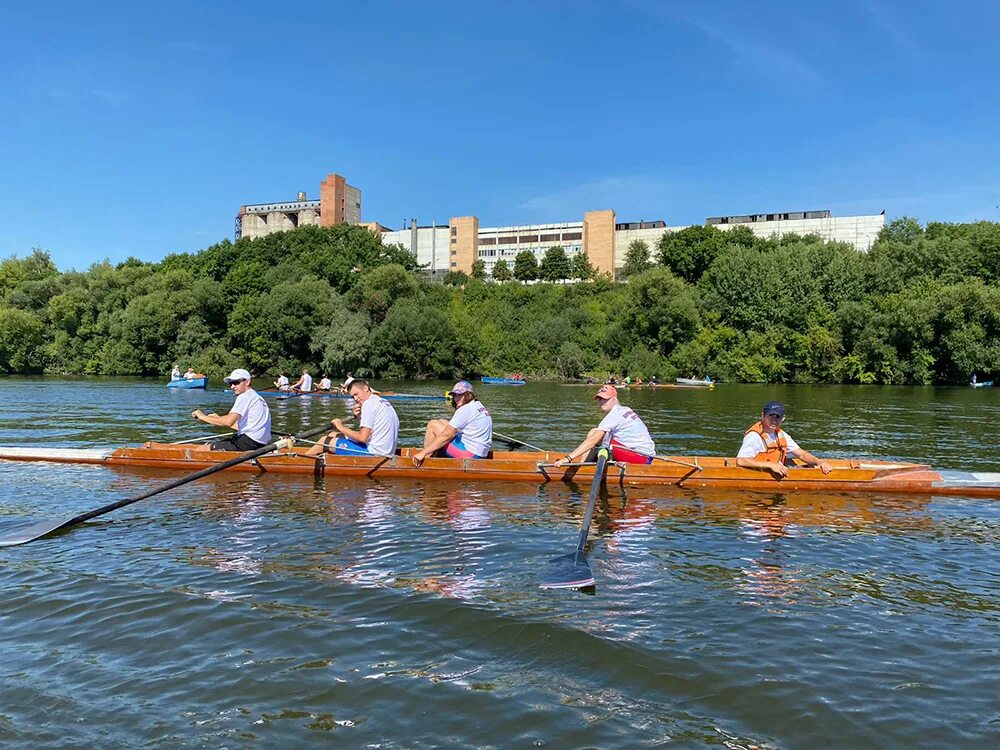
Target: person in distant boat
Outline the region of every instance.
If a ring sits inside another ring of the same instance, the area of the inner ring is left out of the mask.
[[[175,364],[171,372],[171,380],[178,380],[183,379],[178,365]]]
[[[617,390],[613,384],[603,384],[594,397],[605,415],[597,427],[589,431],[586,438],[580,444],[564,457],[554,462],[555,467],[561,467],[580,458],[589,462],[591,454],[601,445],[607,434],[611,438],[610,442],[613,460],[623,463],[651,463],[656,452],[655,445],[644,423],[633,410],[619,403]]]
[[[208,445],[192,446],[194,450],[248,451],[265,446],[271,439],[271,418],[269,408],[266,402],[251,386],[251,375],[246,369],[235,369],[223,380],[237,397],[228,415],[221,416],[216,413],[206,414],[200,409],[193,411],[191,417],[215,426],[229,428],[236,431],[236,435]]]
[[[351,379],[345,383],[348,394],[355,400],[356,416],[360,416],[359,429],[353,429],[346,426],[341,419],[337,418],[330,421],[336,429],[307,451],[307,455],[318,455],[324,452],[340,455],[366,456],[371,455],[390,457],[395,454],[398,440],[399,424],[398,416],[389,401],[374,393],[367,382],[361,379]]]
[[[303,392],[311,392],[313,389],[313,380],[307,369],[303,369],[301,377],[296,382],[290,386],[292,390]]]
[[[281,371],[278,379],[274,382],[274,386],[281,391],[285,391],[290,390],[290,382],[286,371]]]
[[[977,376],[974,372],[971,377],[971,381],[970,381],[972,385],[976,385],[977,383]]]
[[[770,472],[777,479],[787,476],[791,459],[799,461],[810,467],[819,467],[824,474],[829,474],[832,469],[830,464],[821,460],[802,448],[785,432],[780,427],[785,418],[785,408],[782,402],[770,401],[764,405],[759,421],[746,430],[742,444],[737,456],[737,465],[746,468]]]
[[[519,373],[515,373],[512,375],[512,379],[517,380],[523,380],[523,378],[522,374],[518,372]]]
[[[658,385],[660,383],[659,379],[657,375],[653,375],[650,381],[650,384],[654,385]]]
[[[199,377],[197,373],[195,373],[194,369],[189,367],[184,373],[183,378],[187,380],[191,380],[195,379]]]
[[[330,391],[332,387],[332,382],[329,377],[325,372],[323,376],[319,382],[317,386],[317,390],[322,391]]]
[[[492,448],[493,423],[490,412],[478,399],[469,381],[459,380],[448,394],[455,412],[450,420],[440,419],[430,420],[427,425],[422,449],[413,455],[412,459],[415,466],[420,466],[428,456],[479,459],[488,458]]]

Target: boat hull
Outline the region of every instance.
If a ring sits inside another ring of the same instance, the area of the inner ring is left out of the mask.
[[[691,387],[707,387],[709,388],[714,386],[714,382],[702,380],[686,378],[676,378],[676,383],[680,385]]]
[[[766,473],[737,467],[735,458],[707,457],[670,457],[673,461],[699,465],[700,471],[691,466],[660,460],[647,464],[610,463],[604,479],[605,484],[654,488],[715,488],[739,491],[796,492],[840,491],[995,497],[1000,499],[1000,473],[937,471],[926,465],[877,461],[830,460],[833,470],[825,476],[819,468],[790,468],[787,478],[778,480]],[[257,460],[231,467],[228,471],[387,479],[398,478],[441,480],[527,482],[573,481],[589,485],[593,480],[594,466],[574,465],[558,468],[547,465],[564,454],[560,452],[496,452],[491,460],[428,458],[419,468],[413,465],[410,456],[417,449],[403,448],[393,457],[304,456],[305,448],[266,455]],[[106,450],[42,449],[0,447],[0,460],[41,461],[129,467],[152,467],[190,474],[241,454],[221,451],[198,451],[187,445],[148,443],[141,446]]]
[[[502,385],[525,385],[527,381],[510,378],[482,377],[481,382],[485,384]]]
[[[198,378],[188,379],[171,380],[167,385],[168,388],[183,389],[207,389],[208,378],[206,376]]]

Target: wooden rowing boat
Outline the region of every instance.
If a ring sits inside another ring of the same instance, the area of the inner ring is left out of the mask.
[[[767,473],[736,467],[736,458],[708,457],[667,457],[674,461],[697,465],[700,469],[660,460],[647,465],[611,463],[604,479],[610,485],[651,487],[718,488],[740,491],[831,491],[901,493],[994,497],[1000,499],[1000,473],[943,471],[920,464],[871,460],[829,460],[833,470],[826,476],[817,468],[790,468],[787,478],[777,480]],[[304,456],[305,447],[291,451],[267,455],[253,462],[231,467],[231,471],[265,472],[387,479],[398,478],[534,482],[573,481],[588,484],[593,481],[593,465],[550,466],[562,452],[496,452],[491,460],[428,458],[421,467],[414,467],[409,456],[417,449],[403,448],[393,457]],[[190,445],[147,443],[140,446],[103,450],[0,447],[0,460],[93,464],[127,467],[155,467],[187,473],[206,468],[240,454],[192,450]]]

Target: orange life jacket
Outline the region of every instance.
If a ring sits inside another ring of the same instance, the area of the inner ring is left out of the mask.
[[[787,440],[785,434],[778,428],[775,439],[771,439],[765,431],[761,422],[759,421],[746,430],[745,434],[753,432],[759,435],[763,441],[766,447],[765,451],[757,454],[754,459],[784,464],[787,456]]]

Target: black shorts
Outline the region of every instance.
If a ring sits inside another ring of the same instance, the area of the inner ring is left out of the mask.
[[[267,443],[260,443],[243,434],[238,434],[232,437],[212,444],[210,450],[244,452],[250,451],[264,446]]]

